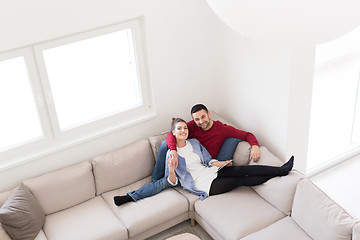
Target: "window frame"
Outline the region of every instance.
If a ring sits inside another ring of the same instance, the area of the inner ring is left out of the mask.
[[[139,123],[155,117],[156,112],[154,107],[150,81],[148,71],[148,67],[146,59],[144,37],[143,20],[141,17],[129,21],[110,25],[103,27],[35,44],[19,49],[0,54],[0,60],[10,59],[21,56],[24,58],[38,113],[43,135],[42,139],[28,143],[0,152],[0,170],[21,164],[50,154],[59,151],[64,150],[73,146],[114,132],[119,130]],[[127,29],[131,27],[136,62],[140,88],[140,94],[142,101],[141,105],[131,109],[85,123],[79,126],[62,131],[60,128],[57,118],[54,101],[51,93],[50,84],[47,75],[46,68],[42,51],[69,43],[75,42],[88,39],[110,33]]]

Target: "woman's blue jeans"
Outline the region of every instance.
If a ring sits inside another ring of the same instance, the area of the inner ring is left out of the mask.
[[[138,190],[127,193],[131,198],[135,201],[148,197],[155,195],[168,188],[174,187],[168,181],[166,177],[164,177],[160,179],[147,184],[143,186],[139,189]]]
[[[157,159],[155,165],[152,176],[152,182],[143,186],[139,190],[134,191],[127,194],[132,197],[134,201],[147,197],[152,196],[168,188],[173,187],[168,181],[166,177],[164,177],[165,168],[166,154],[169,148],[168,148],[167,144],[165,139],[161,144],[157,155]],[[223,143],[219,152],[216,159],[222,161],[228,160],[233,158],[234,153],[238,143],[242,141],[241,139],[233,138],[227,138]]]

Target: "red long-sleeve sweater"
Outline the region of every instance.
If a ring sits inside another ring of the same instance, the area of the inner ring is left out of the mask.
[[[211,156],[215,159],[225,139],[230,137],[237,138],[241,139],[248,142],[251,146],[255,145],[260,146],[256,138],[252,133],[240,130],[228,125],[224,124],[219,121],[213,121],[213,126],[209,130],[205,131],[196,125],[194,121],[192,120],[187,123],[189,134],[189,138],[195,138],[207,149]],[[168,145],[171,150],[176,150],[176,140],[174,136],[169,132],[166,139]]]

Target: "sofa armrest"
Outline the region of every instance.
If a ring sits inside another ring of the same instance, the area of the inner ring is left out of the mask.
[[[359,222],[354,226],[352,236],[352,240],[360,240],[360,222]]]
[[[330,240],[351,239],[356,221],[343,209],[335,202],[331,199],[321,190],[308,179],[304,179],[297,184],[297,186],[292,209],[292,219],[313,239],[325,239]]]

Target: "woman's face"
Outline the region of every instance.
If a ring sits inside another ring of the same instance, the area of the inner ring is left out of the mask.
[[[172,132],[176,139],[179,140],[183,140],[187,139],[188,135],[188,128],[186,123],[182,122],[178,122],[175,126],[175,128]]]

